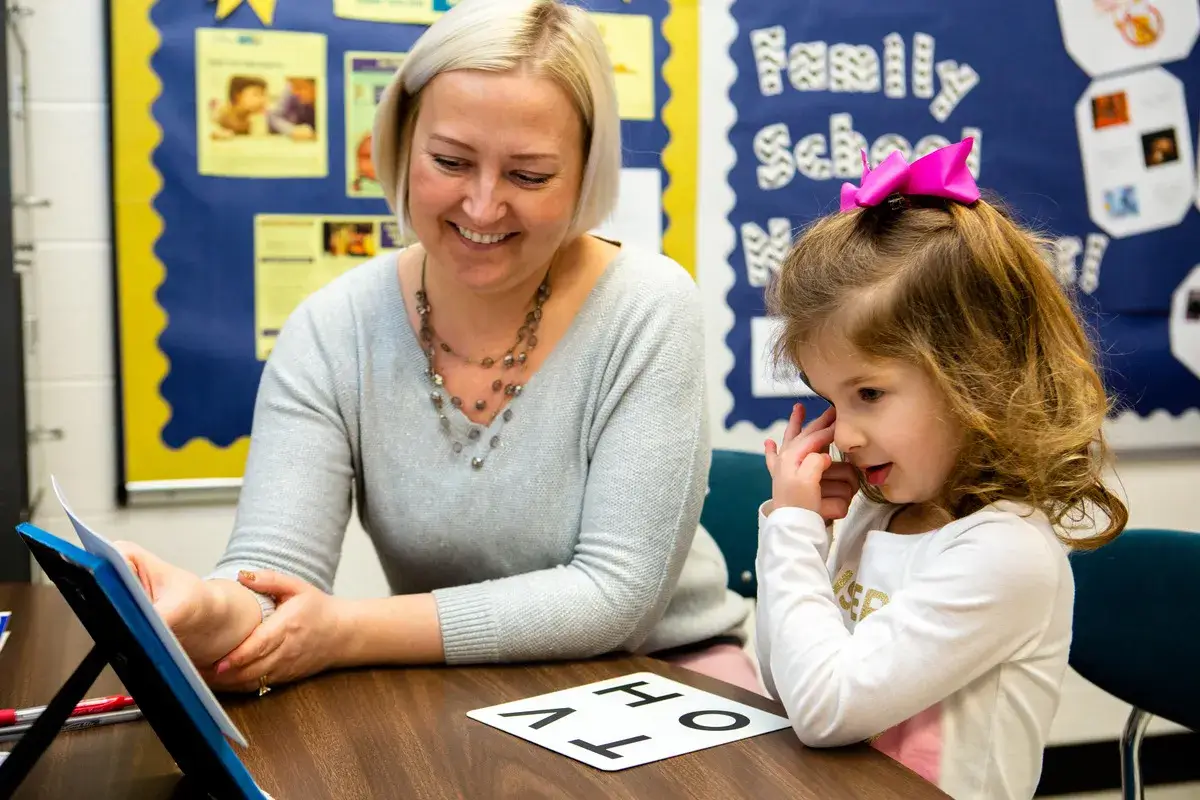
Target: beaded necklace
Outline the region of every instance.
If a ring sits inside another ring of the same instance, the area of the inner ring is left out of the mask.
[[[438,415],[441,428],[451,440],[451,449],[456,455],[462,452],[464,443],[452,437],[450,419],[446,416],[444,379],[437,367],[437,352],[462,359],[465,364],[475,365],[485,370],[497,369],[499,376],[490,383],[494,398],[480,397],[472,403],[476,411],[483,411],[490,406],[493,410],[486,425],[471,424],[466,438],[472,442],[478,441],[484,430],[500,415],[506,424],[513,418],[512,406],[505,408],[504,403],[519,396],[523,390],[523,383],[515,379],[505,380],[510,371],[525,372],[529,352],[538,344],[536,333],[543,314],[542,307],[550,295],[549,269],[537,289],[533,299],[533,308],[526,315],[523,323],[518,329],[514,343],[498,358],[487,356],[476,359],[457,353],[448,342],[437,335],[432,323],[432,309],[426,291],[426,256],[422,261],[420,289],[416,293],[417,309],[421,322],[419,335],[427,360],[427,375],[433,387],[430,394],[431,403]],[[464,401],[460,395],[450,395],[449,404],[456,409],[461,409]],[[471,466],[477,470],[483,467],[486,456],[477,455],[471,459]],[[496,449],[500,443],[500,436],[496,433],[489,441],[490,449]]]

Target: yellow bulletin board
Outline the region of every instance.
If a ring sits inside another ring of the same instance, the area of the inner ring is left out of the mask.
[[[279,326],[302,297],[373,255],[402,246],[368,159],[370,123],[379,92],[425,27],[449,8],[445,0],[123,0],[109,4],[110,91],[112,114],[112,197],[119,371],[119,500],[166,492],[184,499],[195,490],[237,488],[241,483],[258,383]],[[698,111],[698,0],[592,0],[584,4],[597,20],[614,61],[625,152],[624,197],[641,197],[636,219],[651,217],[660,248],[694,273]],[[640,213],[649,194],[657,214]]]

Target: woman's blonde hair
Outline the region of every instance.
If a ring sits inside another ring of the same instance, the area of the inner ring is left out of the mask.
[[[584,173],[569,235],[569,239],[595,228],[610,215],[616,204],[621,164],[620,125],[612,65],[598,29],[584,9],[554,0],[462,0],[427,29],[410,51],[380,101],[373,128],[372,157],[387,200],[405,232],[411,232],[408,210],[408,163],[422,89],[436,76],[451,69],[508,72],[520,69],[554,80],[572,99],[583,126]]]
[[[1072,302],[1053,275],[1047,260],[1047,241],[1016,224],[1000,206],[981,199],[968,206],[953,201],[896,195],[879,205],[831,215],[817,221],[798,238],[768,292],[768,310],[782,319],[782,331],[776,343],[776,357],[803,369],[796,354],[832,327],[869,358],[901,360],[921,367],[939,387],[966,436],[941,507],[957,519],[999,500],[1017,500],[1045,513],[1065,543],[1077,549],[1094,549],[1117,537],[1127,522],[1127,508],[1101,481],[1107,451],[1101,427],[1111,406],[1094,361],[1094,352]],[[1093,522],[1094,536],[1068,536],[1065,529]],[[861,481],[867,496],[883,500],[877,489]],[[1102,530],[1096,512],[1105,517]]]

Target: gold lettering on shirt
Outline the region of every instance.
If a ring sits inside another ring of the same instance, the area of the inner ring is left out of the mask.
[[[849,586],[845,596],[839,600],[842,607],[850,612],[850,619],[856,621],[858,617],[855,610],[859,603],[859,599],[858,595],[862,592],[863,586],[854,580]]]
[[[868,615],[888,604],[889,598],[887,594],[876,589],[868,589],[863,600],[862,611],[860,619],[865,620]]]
[[[836,580],[832,586],[833,592],[836,595],[850,582],[854,575],[854,571],[846,568]]]

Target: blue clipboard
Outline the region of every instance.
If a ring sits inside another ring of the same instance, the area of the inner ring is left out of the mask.
[[[82,699],[105,666],[110,665],[190,784],[217,800],[268,800],[228,742],[226,736],[244,746],[247,741],[229,719],[154,608],[124,560],[115,550],[96,552],[89,552],[30,524],[20,524],[16,529],[49,579],[54,583],[92,638],[96,646],[0,766],[0,797],[10,797],[58,732],[75,704]]]

